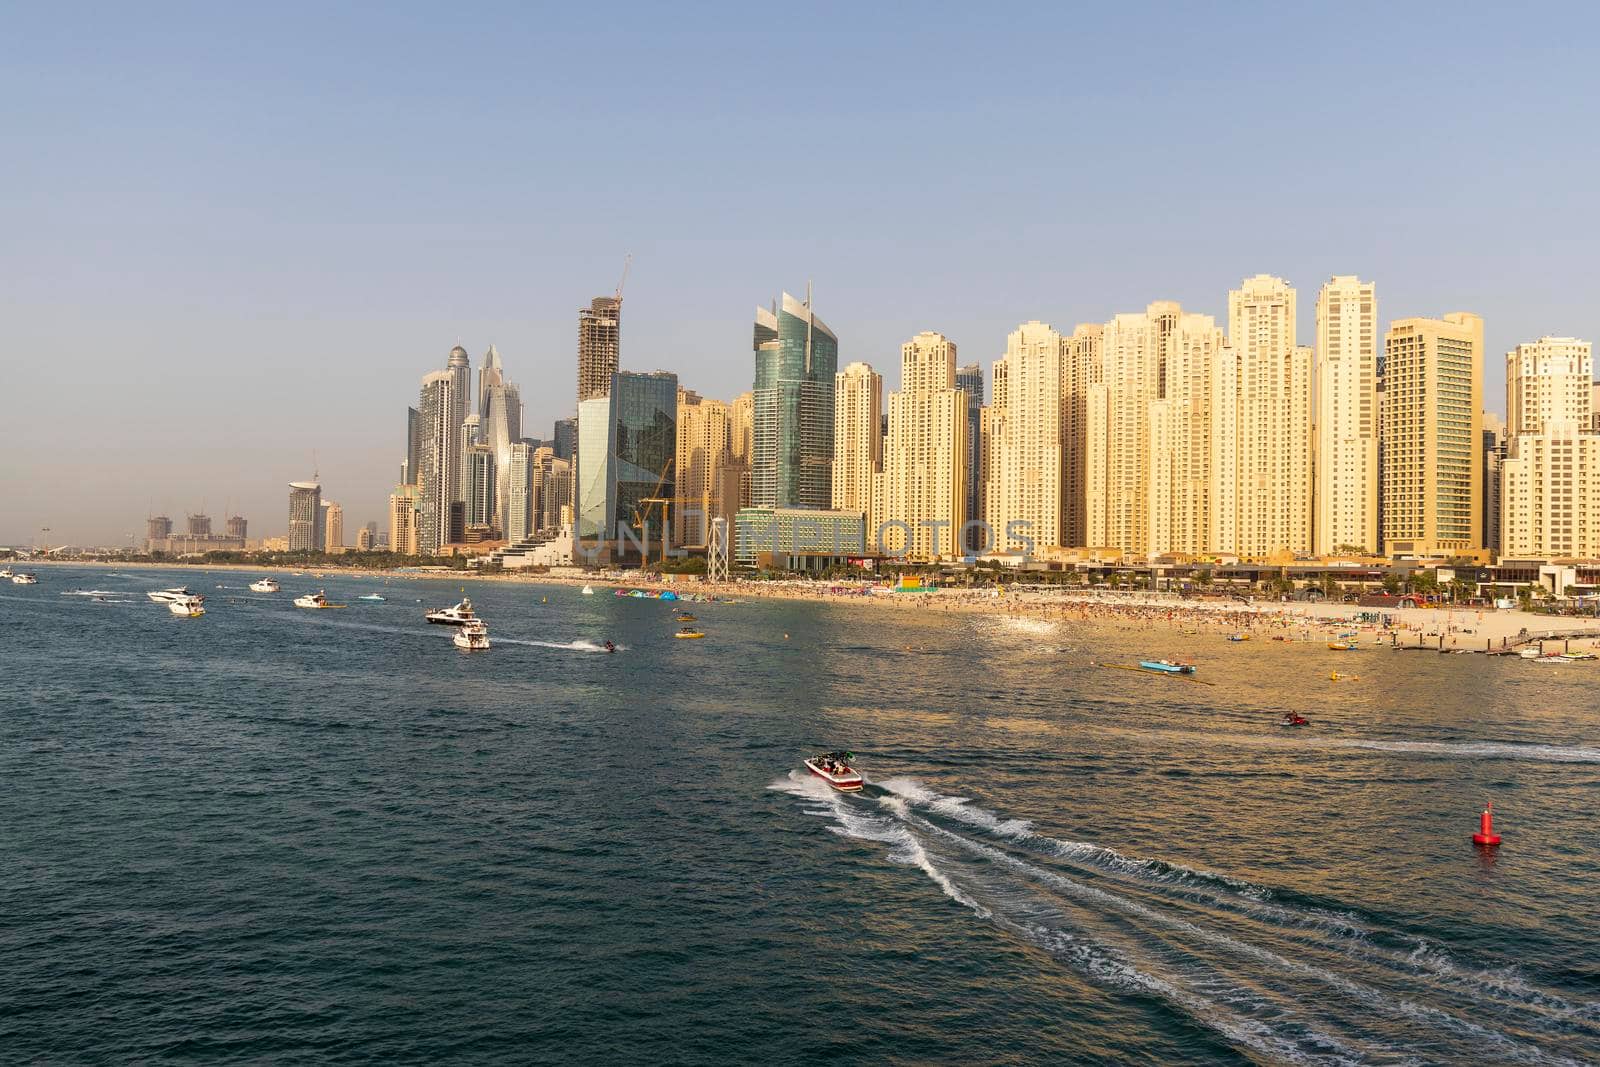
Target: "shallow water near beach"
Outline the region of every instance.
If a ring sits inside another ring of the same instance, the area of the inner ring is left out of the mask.
[[[781,601],[692,605],[706,641],[674,641],[674,605],[535,585],[280,576],[281,594],[252,594],[243,572],[47,568],[37,587],[0,586],[9,640],[0,677],[0,1047],[11,1061],[336,1060],[768,1064],[846,1055],[854,1062],[1574,1063],[1600,1060],[1600,833],[1600,665],[1378,651],[1182,635],[1164,626],[1103,626]],[[465,655],[421,615],[464,591],[491,625],[492,651]],[[801,756],[836,746],[855,750],[868,788],[846,797],[799,772]],[[205,618],[178,619],[143,593],[184,581],[208,598]],[[1154,656],[1196,660],[1193,679],[1103,668]],[[1468,841],[1489,798],[1506,843],[1487,855]],[[289,601],[321,586],[345,609],[308,613]],[[109,603],[64,594],[80,587],[132,594]],[[1312,719],[1301,731],[1275,726],[1291,708]]]

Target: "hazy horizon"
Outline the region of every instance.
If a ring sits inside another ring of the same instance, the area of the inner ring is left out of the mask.
[[[839,335],[839,365],[862,359],[896,382],[900,343],[923,329],[943,332],[987,372],[1016,324],[1038,318],[1064,331],[1166,298],[1226,323],[1226,291],[1256,272],[1284,276],[1299,290],[1300,344],[1311,344],[1316,291],[1335,273],[1376,281],[1380,320],[1471,310],[1486,320],[1485,407],[1503,412],[1504,352],[1541,334],[1598,337],[1594,117],[1600,82],[1587,50],[1600,16],[1586,6],[1481,13],[1356,7],[1328,10],[1121,8],[1111,12],[924,10],[919,22],[845,6],[808,8],[806,20],[757,30],[742,6],[684,12],[624,4],[605,9],[604,27],[570,11],[488,5],[457,16],[427,7],[111,10],[87,17],[39,7],[13,11],[14,46],[0,81],[15,104],[1,122],[14,158],[0,177],[4,426],[0,543],[120,544],[142,539],[146,513],[240,512],[257,538],[285,530],[288,482],[320,470],[325,495],[345,506],[346,537],[384,515],[404,451],[405,409],[459,341],[477,366],[492,342],[526,402],[525,434],[542,438],[574,408],[577,309],[613,289],[630,252],[620,359],[625,370],[675,370],[684,386],[724,400],[750,387],[752,309],[813,282],[818,315]]]

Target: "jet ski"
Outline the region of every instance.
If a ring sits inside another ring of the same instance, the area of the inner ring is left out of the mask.
[[[1298,727],[1303,727],[1309,725],[1309,720],[1302,716],[1296,713],[1286,713],[1278,725],[1285,728]]]
[[[604,648],[607,653],[615,653],[616,647],[612,641],[608,639],[604,643]]]

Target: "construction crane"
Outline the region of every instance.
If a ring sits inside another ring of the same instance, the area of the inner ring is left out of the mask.
[[[624,268],[620,279],[615,291],[615,300],[619,308],[623,297],[623,291],[628,274],[631,267],[632,254],[628,253],[625,257]]]
[[[639,500],[634,508],[632,526],[641,532],[641,540],[644,546],[644,558],[641,563],[647,566],[649,559],[648,524],[654,505],[658,504],[662,505],[662,535],[663,553],[666,540],[666,527],[671,518],[667,511],[674,502],[673,498],[663,497],[661,493],[667,477],[674,465],[675,459],[669,458],[663,466],[652,494]],[[638,505],[643,505],[642,511]]]

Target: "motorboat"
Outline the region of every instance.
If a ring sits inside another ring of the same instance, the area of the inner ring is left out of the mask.
[[[0,579],[8,579],[13,577],[13,570],[8,567],[4,568],[0,568]]]
[[[174,587],[161,590],[147,592],[148,599],[156,603],[170,603],[176,600],[182,600],[197,596],[186,587]]]
[[[1194,674],[1197,668],[1194,663],[1164,660],[1139,661],[1140,668],[1152,671],[1174,674]]]
[[[697,622],[697,617],[692,614],[686,613],[681,613],[674,616],[675,621],[682,623]]]
[[[1533,658],[1530,662],[1541,664],[1566,664],[1573,661],[1559,654],[1552,654],[1550,655],[1543,655]]]
[[[1540,658],[1543,654],[1541,650],[1537,648],[1523,648],[1518,651],[1518,656],[1523,659],[1530,660],[1534,660]]]
[[[459,603],[451,607],[433,610],[425,613],[426,621],[432,624],[463,626],[476,619],[470,599],[464,597]]]
[[[343,605],[335,604],[329,602],[323,589],[313,594],[306,594],[294,599],[293,603],[296,607],[310,609],[329,609],[343,607]]]
[[[1227,635],[1227,640],[1231,642],[1243,642],[1251,639],[1251,635],[1246,632],[1238,632]]]
[[[1345,641],[1328,641],[1327,646],[1328,650],[1345,651],[1351,650],[1355,647],[1352,643]]]
[[[706,636],[704,632],[698,630],[691,626],[684,626],[673,635],[678,639],[701,639]]]
[[[1299,714],[1290,712],[1285,714],[1278,724],[1281,727],[1289,728],[1302,727],[1309,725],[1309,720]]]
[[[33,585],[38,584],[37,577],[32,574],[19,572],[12,575],[11,580],[13,584],[20,585]]]
[[[475,618],[462,624],[453,637],[453,642],[458,648],[469,651],[478,650],[486,650],[490,648],[490,642],[487,625],[480,619]]]
[[[364,595],[358,598],[363,601],[384,602],[386,598],[378,594],[374,593]]]
[[[864,782],[863,777],[850,766],[850,762],[855,758],[853,753],[841,751],[821,754],[802,761],[812,774],[821,778],[835,789],[844,792],[856,792],[862,789]]]
[[[192,618],[203,616],[207,612],[203,606],[203,598],[198,596],[168,601],[167,605],[171,613],[178,616]]]
[[[264,577],[250,584],[249,589],[254,592],[263,593],[272,593],[279,592],[281,588],[278,582],[274,579],[270,577]]]

